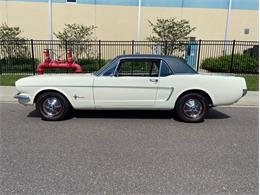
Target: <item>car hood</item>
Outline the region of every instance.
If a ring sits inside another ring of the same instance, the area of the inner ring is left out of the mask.
[[[42,87],[53,86],[75,86],[92,85],[94,76],[93,74],[42,74],[44,75],[39,75],[26,77],[18,80],[15,84],[16,88],[23,87],[44,86]]]

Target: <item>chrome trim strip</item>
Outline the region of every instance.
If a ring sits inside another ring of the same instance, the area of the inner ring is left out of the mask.
[[[166,101],[170,101],[169,100],[173,93],[174,89],[175,88],[171,88],[171,91],[168,98],[167,97]]]
[[[73,85],[69,86],[65,85],[39,85],[35,86],[31,85],[30,86],[26,85],[28,86],[22,86],[25,87],[94,87],[90,85],[86,86],[88,85],[84,86],[79,86]]]
[[[160,61],[159,68],[158,72],[159,70],[158,74],[159,80],[161,76],[162,60],[160,60]]]
[[[95,88],[131,88],[146,89],[173,89],[170,87],[157,87],[159,86],[151,87],[145,87],[139,86],[141,87],[137,86],[95,86]]]
[[[143,89],[147,88],[166,89],[172,89],[172,87],[160,87],[158,88],[157,86],[153,87],[149,87],[135,86],[108,86],[102,85],[104,86],[94,86],[96,87],[90,86],[60,86],[62,85],[56,86],[45,85],[43,86],[23,86],[26,87],[86,87],[101,88],[145,88]],[[158,78],[156,77],[150,77],[153,78]],[[147,78],[149,78],[148,76]]]

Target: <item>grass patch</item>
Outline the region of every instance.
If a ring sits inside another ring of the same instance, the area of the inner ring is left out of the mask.
[[[0,75],[0,85],[3,86],[14,86],[16,81],[21,78],[31,76],[29,75]]]
[[[248,91],[258,91],[259,89],[259,76],[257,75],[249,76],[243,75],[240,77],[244,77],[246,81],[247,85]]]

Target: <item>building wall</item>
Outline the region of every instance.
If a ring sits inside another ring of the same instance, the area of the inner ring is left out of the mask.
[[[94,0],[78,0],[77,4],[66,3],[61,0],[55,0],[53,4],[53,31],[57,32],[63,29],[65,23],[74,23],[90,25],[95,25],[98,27],[95,32],[97,39],[106,40],[135,40],[137,29],[137,15],[138,9],[137,4],[137,0],[126,0],[98,1],[94,4]],[[151,29],[149,27],[148,20],[154,21],[158,18],[165,18],[174,17],[186,19],[190,21],[191,26],[196,27],[196,30],[190,35],[200,39],[223,40],[226,26],[228,0],[211,1],[206,7],[205,2],[211,0],[204,0],[168,1],[143,0],[141,16],[141,40],[145,40],[151,33]],[[11,26],[19,26],[23,31],[23,35],[28,38],[37,39],[49,39],[48,28],[48,5],[47,0],[35,0],[28,2],[28,0],[20,1],[6,1],[0,1],[0,23],[4,22]],[[258,0],[233,0],[231,19],[231,25],[228,38],[232,40],[258,40]],[[244,34],[244,28],[249,28],[251,32],[247,35]]]

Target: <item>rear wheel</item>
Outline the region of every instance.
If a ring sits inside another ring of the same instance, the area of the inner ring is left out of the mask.
[[[209,106],[208,100],[203,96],[201,94],[195,93],[189,93],[191,94],[186,94],[180,97],[176,104],[175,109],[175,111],[181,120],[185,122],[199,122],[203,121],[205,117],[208,112]]]
[[[36,108],[40,114],[42,119],[44,120],[53,121],[61,120],[67,117],[70,110],[70,105],[68,101],[65,97],[58,93],[54,92],[47,92],[42,94],[37,98],[36,103]]]

